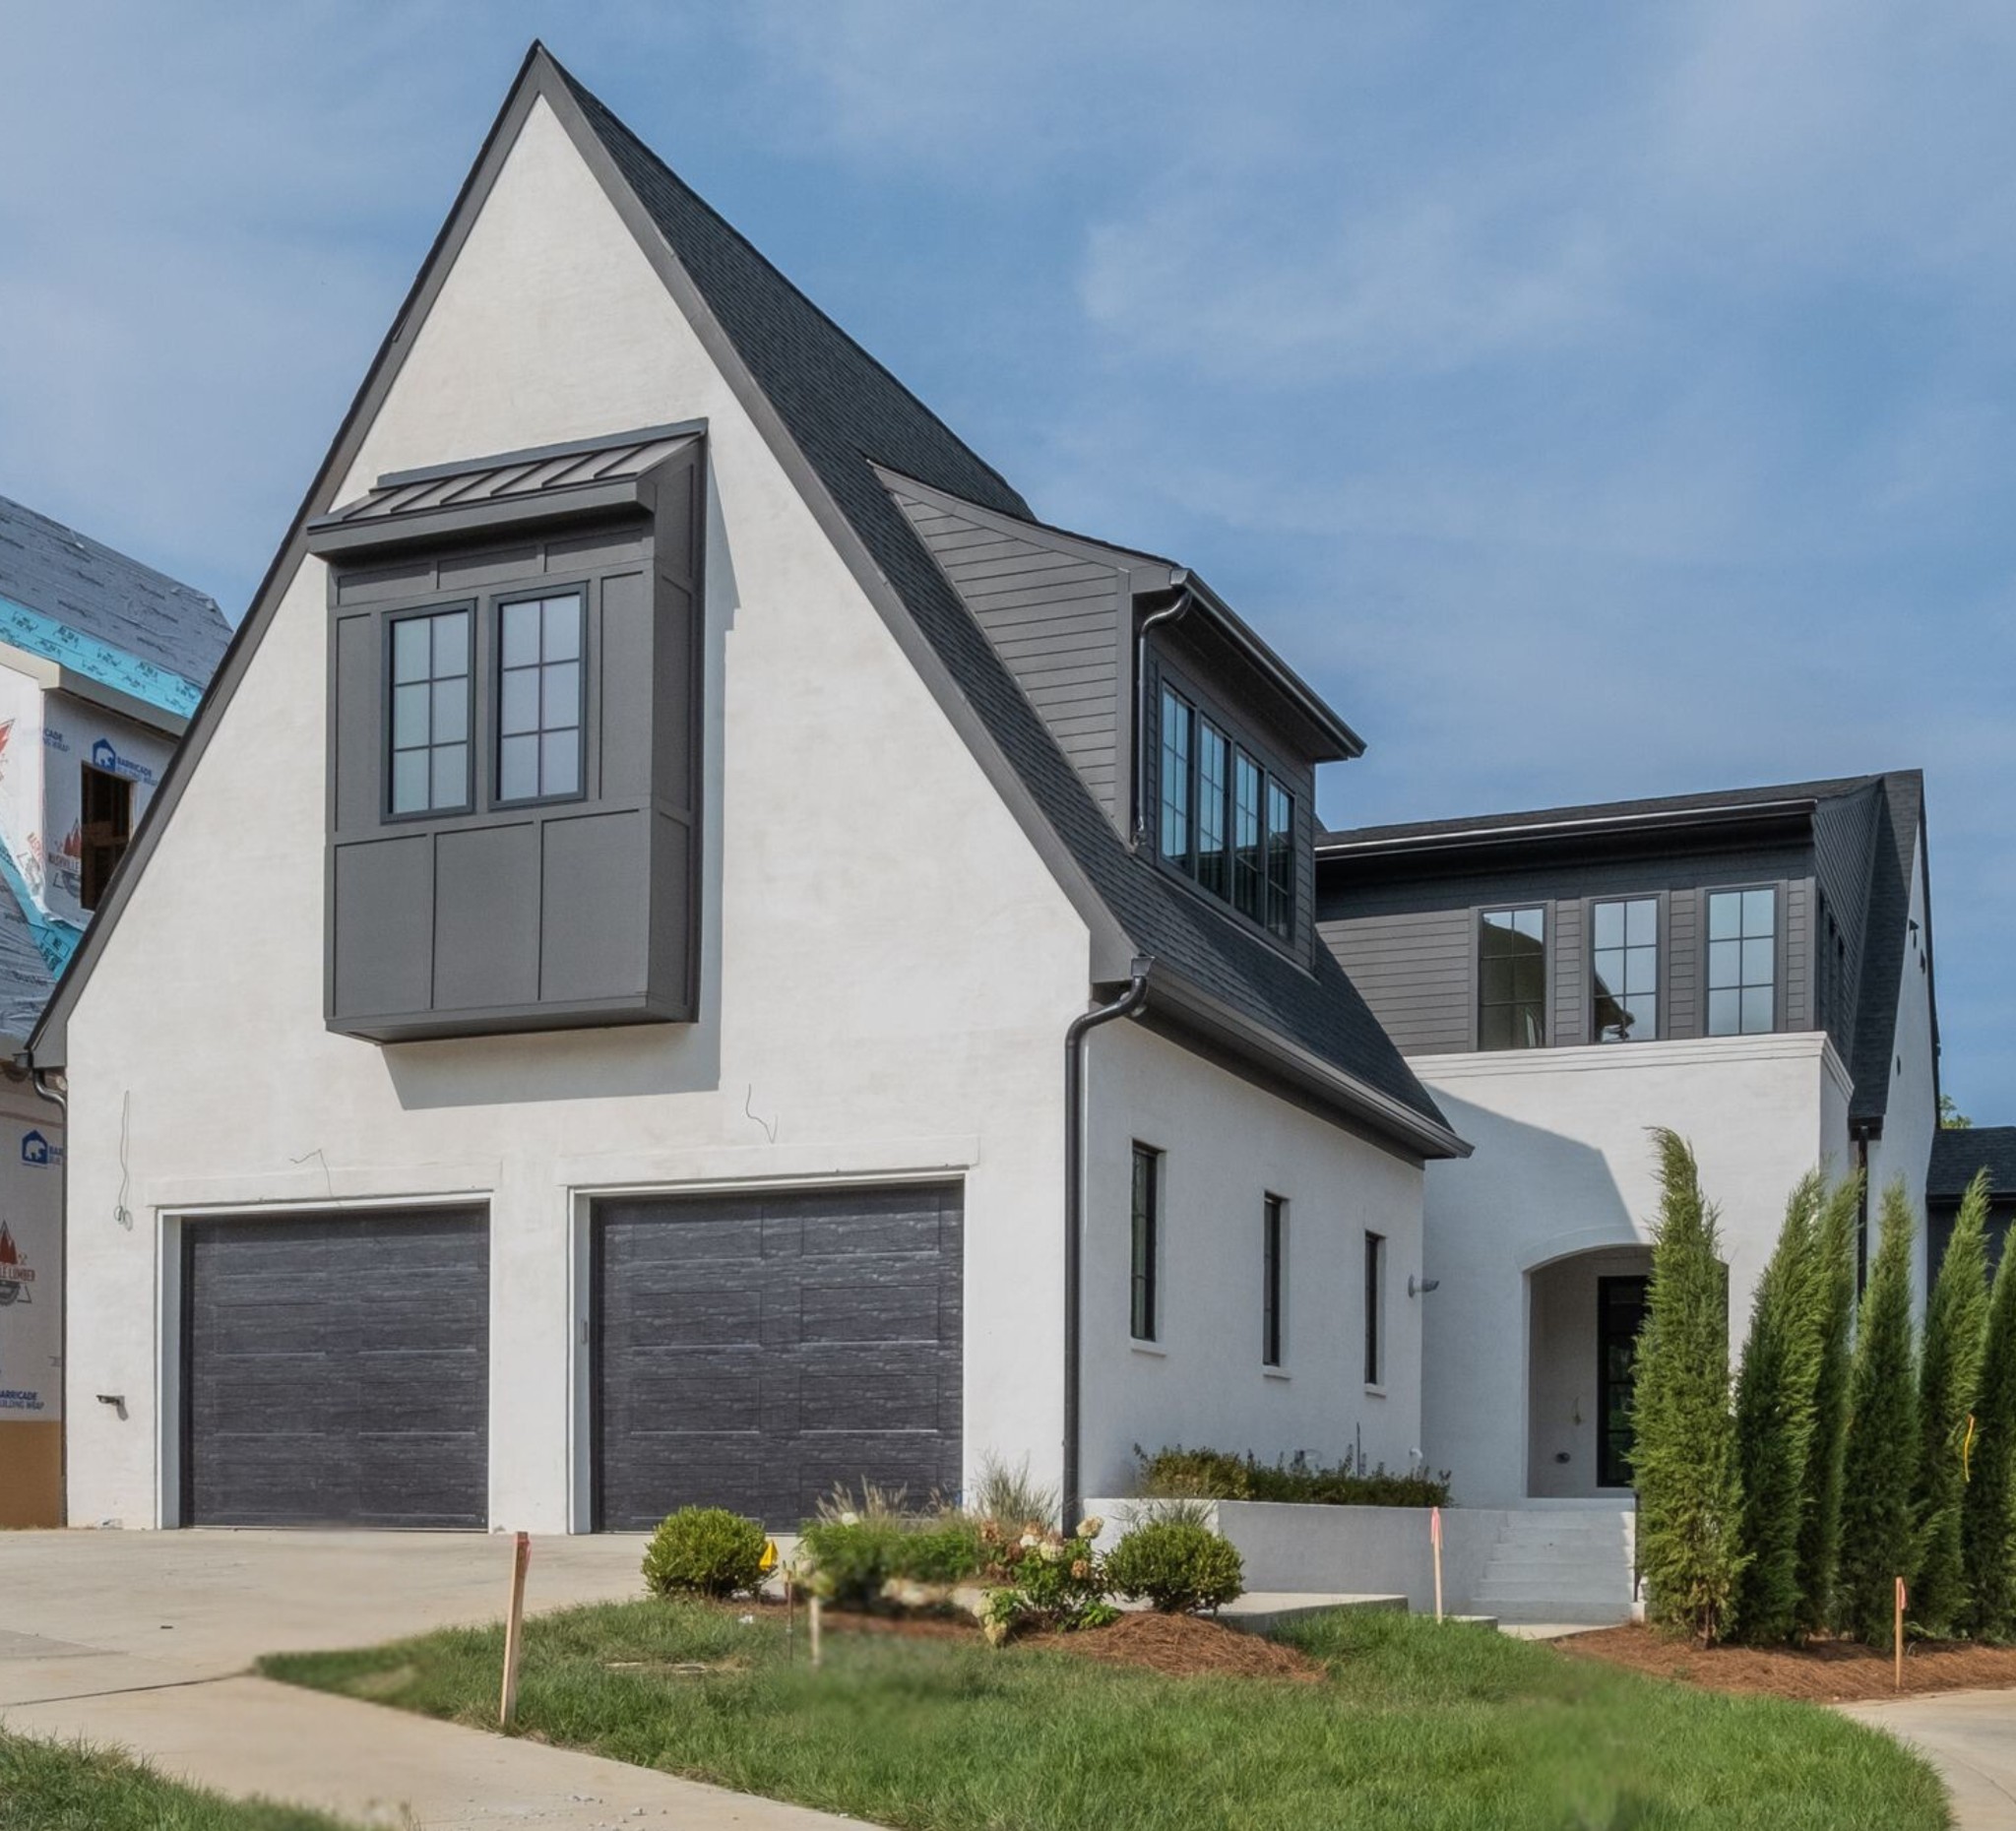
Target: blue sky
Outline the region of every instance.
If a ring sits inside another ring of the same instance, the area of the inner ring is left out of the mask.
[[[1758,0],[1671,7],[812,3],[149,4],[7,0],[0,37],[14,82],[0,129],[0,489],[203,586],[238,616],[535,33],[1052,519],[1184,558],[1241,609],[1371,740],[1364,760],[1327,773],[1320,812],[1334,825],[1922,765],[1927,770],[1946,1085],[1979,1120],[2016,1120],[2016,967],[1998,936],[2016,894],[2010,681],[2016,678],[2016,10]]]

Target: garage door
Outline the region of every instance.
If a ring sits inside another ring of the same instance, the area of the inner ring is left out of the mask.
[[[643,1529],[683,1504],[722,1505],[790,1531],[839,1484],[904,1487],[914,1501],[957,1491],[961,1470],[962,1196],[956,1184],[614,1201],[598,1206],[594,1237],[596,1520],[605,1530]]]
[[[189,1525],[482,1528],[487,1523],[487,1231],[482,1210],[457,1209],[192,1222],[183,1226],[183,1350],[182,1520]]]

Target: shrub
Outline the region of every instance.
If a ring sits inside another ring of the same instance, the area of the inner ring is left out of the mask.
[[[1018,1534],[989,1520],[978,1527],[984,1564],[982,1580],[993,1586],[983,1618],[987,1638],[997,1645],[1015,1631],[1032,1627],[1051,1627],[1067,1631],[1109,1621],[1117,1614],[1108,1602],[1109,1582],[1093,1544],[1103,1525],[1097,1517],[1083,1520],[1071,1536],[1032,1523]]]
[[[1843,1470],[1852,1367],[1852,1342],[1856,1297],[1856,1234],[1865,1186],[1858,1173],[1838,1183],[1825,1200],[1816,1223],[1816,1272],[1820,1306],[1812,1432],[1806,1464],[1797,1561],[1797,1627],[1808,1635],[1830,1624],[1840,1544]]]
[[[1638,1491],[1638,1543],[1651,1619],[1712,1644],[1724,1628],[1743,1560],[1737,1539],[1740,1498],[1729,1382],[1726,1269],[1720,1258],[1715,1210],[1703,1201],[1693,1153],[1677,1135],[1662,1128],[1654,1132],[1663,1190],[1644,1327],[1638,1346],[1633,1406],[1633,1471]]]
[[[768,1540],[760,1523],[721,1508],[689,1506],[667,1516],[653,1533],[643,1559],[643,1573],[648,1590],[659,1596],[682,1594],[719,1598],[756,1590],[761,1581]]]
[[[1920,1537],[1919,1576],[1913,1603],[1913,1616],[1929,1634],[1944,1635],[1969,1611],[1962,1548],[1962,1510],[1971,1449],[1968,1438],[1979,1397],[1988,1298],[1984,1231],[1989,1204],[1985,1173],[1976,1176],[1964,1198],[1926,1307],[1920,1378],[1920,1454],[1916,1510]]]
[[[1799,1534],[1805,1491],[1805,1471],[1813,1430],[1813,1406],[1828,1301],[1815,1228],[1823,1184],[1816,1171],[1801,1180],[1790,1198],[1779,1240],[1756,1288],[1751,1322],[1736,1388],[1735,1438],[1741,1501],[1739,1537],[1745,1564],[1737,1580],[1732,1631],[1754,1646],[1790,1640],[1797,1625]]]
[[[1105,1559],[1105,1577],[1115,1593],[1147,1600],[1159,1612],[1179,1613],[1220,1607],[1243,1594],[1243,1567],[1237,1550],[1228,1542],[1202,1526],[1173,1519],[1146,1523],[1126,1533]]]
[[[1034,1525],[1046,1529],[1055,1524],[1059,1503],[1057,1488],[1037,1483],[1030,1475],[1027,1459],[1012,1469],[990,1455],[984,1459],[964,1510],[978,1520],[991,1521],[1003,1529]]]
[[[1962,1522],[1963,1562],[1971,1599],[1966,1624],[1978,1637],[2002,1639],[2016,1632],[2016,1248],[2005,1242],[1990,1293],[1984,1360]]]
[[[1840,1562],[1834,1626],[1875,1646],[1887,1645],[1892,1635],[1893,1580],[1915,1581],[1916,1540],[1913,1506],[1920,1442],[1912,1311],[1911,1272],[1915,1222],[1901,1180],[1883,1194],[1880,1242],[1859,1307],[1844,1466]]]
[[[871,1516],[844,1515],[807,1522],[801,1532],[798,1554],[812,1592],[845,1608],[868,1610],[881,1606],[885,1586],[893,1580],[948,1586],[977,1578],[983,1567],[979,1523],[958,1516],[911,1516],[883,1513]]]
[[[1296,1503],[1420,1507],[1450,1504],[1449,1472],[1431,1476],[1424,1469],[1397,1475],[1380,1466],[1360,1475],[1348,1464],[1327,1467],[1295,1463],[1262,1464],[1253,1454],[1237,1455],[1214,1449],[1167,1446],[1150,1454],[1137,1445],[1135,1451],[1141,1466],[1136,1487],[1144,1497],[1250,1500]]]

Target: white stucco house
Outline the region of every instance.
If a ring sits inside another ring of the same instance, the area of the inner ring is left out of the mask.
[[[20,504],[0,497],[0,1528],[54,1525],[61,1516],[64,1123],[62,1107],[17,1059],[108,884],[228,637],[228,628],[212,599]]]
[[[1430,1460],[1454,1470],[1466,1504],[1501,1507],[1573,1499],[1628,1501],[1630,1350],[1642,1312],[1658,1195],[1648,1129],[1669,1126],[1693,1143],[1729,1263],[1732,1364],[1792,1188],[1808,1170],[1866,1171],[1863,1254],[1870,1209],[1900,1179],[1920,1220],[1918,1291],[1924,1292],[1926,1175],[1937,1120],[1937,1040],[1922,779],[1911,772],[1327,834],[1317,845],[1321,931],[1475,1156],[1435,1166],[1427,1178],[1422,1432]]]
[[[1211,590],[1177,563],[1055,530],[536,46],[328,453],[30,1049],[36,1070],[64,1072],[70,1101],[69,1516],[74,1523],[425,1525],[577,1531],[644,1525],[685,1500],[715,1501],[789,1526],[838,1482],[956,1491],[993,1455],[1080,1495],[1121,1488],[1136,1445],[1185,1440],[1405,1467],[1420,1453],[1423,1171],[1469,1149],[1317,935],[1313,772],[1361,748],[1351,728]]]

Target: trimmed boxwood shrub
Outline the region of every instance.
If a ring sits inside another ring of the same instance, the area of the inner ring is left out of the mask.
[[[720,1598],[756,1590],[761,1583],[767,1539],[760,1523],[721,1508],[690,1506],[667,1516],[653,1533],[642,1563],[646,1587],[657,1596],[691,1595]]]
[[[1141,1466],[1137,1486],[1144,1497],[1247,1500],[1291,1503],[1410,1507],[1445,1506],[1450,1503],[1449,1472],[1431,1476],[1424,1470],[1395,1475],[1381,1465],[1362,1475],[1346,1463],[1330,1467],[1284,1463],[1264,1464],[1250,1453],[1240,1455],[1213,1449],[1166,1446],[1151,1454],[1137,1445],[1135,1451]]]
[[[1220,1607],[1243,1594],[1243,1567],[1237,1548],[1205,1526],[1182,1520],[1160,1520],[1141,1525],[1126,1533],[1104,1560],[1105,1579],[1114,1593],[1147,1601],[1158,1612],[1181,1613]]]

